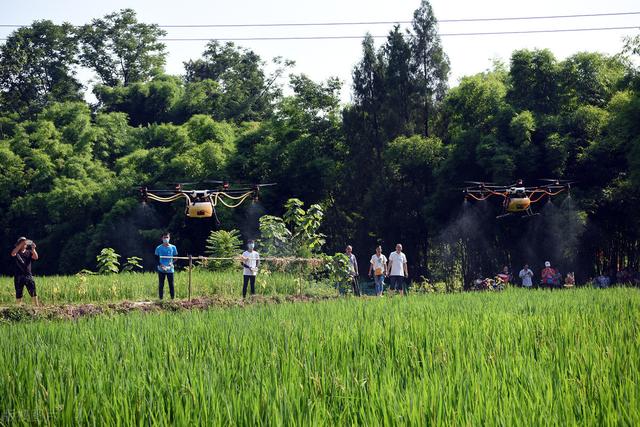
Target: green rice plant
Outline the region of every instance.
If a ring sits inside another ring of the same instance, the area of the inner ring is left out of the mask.
[[[152,300],[158,297],[158,279],[156,273],[145,273],[123,272],[116,275],[79,274],[74,276],[48,276],[35,278],[39,298],[44,304],[57,303],[84,303],[107,302],[126,300]],[[277,272],[272,272],[265,267],[258,276],[257,293],[266,295],[289,294],[324,295],[336,293],[327,283],[309,280],[305,274]],[[242,273],[241,269],[212,272],[202,268],[194,268],[192,272],[192,296],[220,296],[237,297],[241,296],[242,282]],[[12,277],[0,277],[0,304],[12,304],[16,300]],[[175,273],[176,298],[185,299],[188,295],[188,272],[183,270]],[[27,295],[25,301],[30,300]]]
[[[244,308],[119,315],[85,318],[75,321],[37,321],[0,325],[0,423],[10,425],[40,424],[49,425],[410,425],[587,425],[640,425],[640,293],[635,289],[616,288],[607,290],[581,289],[563,292],[528,291],[514,288],[498,293],[421,294],[409,297],[342,299],[310,304],[254,305]]]

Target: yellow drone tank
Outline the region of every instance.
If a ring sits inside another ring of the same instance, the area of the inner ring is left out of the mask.
[[[194,218],[208,218],[213,216],[213,207],[212,203],[207,201],[208,202],[200,202],[188,203],[187,206],[186,213],[187,217]]]
[[[512,198],[508,199],[507,212],[518,212],[525,211],[529,208],[531,203],[530,198],[526,197],[520,198]]]

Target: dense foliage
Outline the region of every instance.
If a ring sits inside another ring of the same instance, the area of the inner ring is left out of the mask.
[[[224,230],[239,229],[244,238],[255,238],[260,214],[282,215],[285,201],[293,197],[319,207],[325,218],[318,232],[325,235],[324,250],[332,253],[351,243],[362,262],[379,242],[387,253],[400,240],[408,255],[412,274],[465,278],[481,270],[488,274],[503,264],[539,263],[546,257],[583,277],[609,268],[639,267],[640,221],[640,77],[629,58],[638,57],[640,38],[628,38],[623,54],[614,56],[584,51],[559,61],[549,50],[517,50],[507,64],[496,63],[491,70],[463,78],[455,88],[447,89],[449,63],[438,38],[437,23],[428,1],[424,0],[414,15],[414,23],[406,32],[395,26],[379,48],[368,35],[362,44],[362,57],[353,69],[353,103],[340,106],[341,81],[314,82],[305,75],[288,74],[289,93],[284,95],[281,80],[293,64],[278,57],[270,68],[256,53],[229,43],[210,42],[202,57],[186,62],[184,76],[167,76],[162,70],[166,53],[158,26],[139,23],[132,9],[113,13],[82,27],[38,21],[11,34],[0,48],[0,238],[2,242],[2,273],[10,272],[8,253],[17,236],[25,234],[37,240],[41,258],[34,267],[38,273],[74,273],[85,267],[95,269],[96,255],[107,246],[125,257],[142,256],[147,269],[153,264],[152,252],[161,230],[170,229],[181,254],[204,254],[207,236],[218,226],[211,220],[186,220],[181,204],[140,206],[135,187],[212,179],[276,182],[280,185],[263,190],[262,205],[218,212]],[[531,183],[548,176],[579,180],[571,199],[558,199],[535,219],[495,221],[496,205],[474,206],[465,214],[458,189],[467,178],[509,183],[520,177]],[[94,72],[100,82],[92,88],[98,103],[86,103],[76,71],[82,66]]]

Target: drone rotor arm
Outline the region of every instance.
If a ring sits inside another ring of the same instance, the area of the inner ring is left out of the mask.
[[[531,198],[531,203],[535,203],[539,201],[546,196],[553,196],[557,195],[566,190],[566,186],[557,191],[553,191],[545,188],[537,189],[531,192],[529,196],[530,200]],[[535,198],[532,197],[536,194],[541,194]]]
[[[530,203],[536,203],[540,201],[543,197],[547,195],[546,192],[541,192],[543,194],[541,194],[535,198],[532,198],[532,197],[534,193],[531,193],[533,194],[529,196],[530,200]],[[539,193],[541,193],[540,192],[536,192]]]
[[[491,189],[487,189],[487,190],[490,194],[490,195],[503,197],[504,198],[508,197],[508,192],[504,191],[498,191]]]
[[[471,198],[477,201],[482,201],[487,199],[492,195],[490,194],[485,194],[481,193],[479,194],[481,195],[477,196],[472,192],[467,192],[466,195]]]

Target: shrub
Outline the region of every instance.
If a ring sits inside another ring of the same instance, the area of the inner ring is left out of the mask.
[[[98,266],[98,274],[109,274],[118,273],[120,264],[118,260],[120,257],[113,248],[103,248],[98,256],[96,257]]]
[[[206,254],[211,257],[218,258],[230,258],[238,255],[241,250],[242,242],[240,238],[240,232],[234,229],[230,231],[222,230],[212,231],[206,241]],[[211,270],[215,270],[228,269],[233,266],[234,262],[233,260],[211,260],[205,263],[206,267]]]

